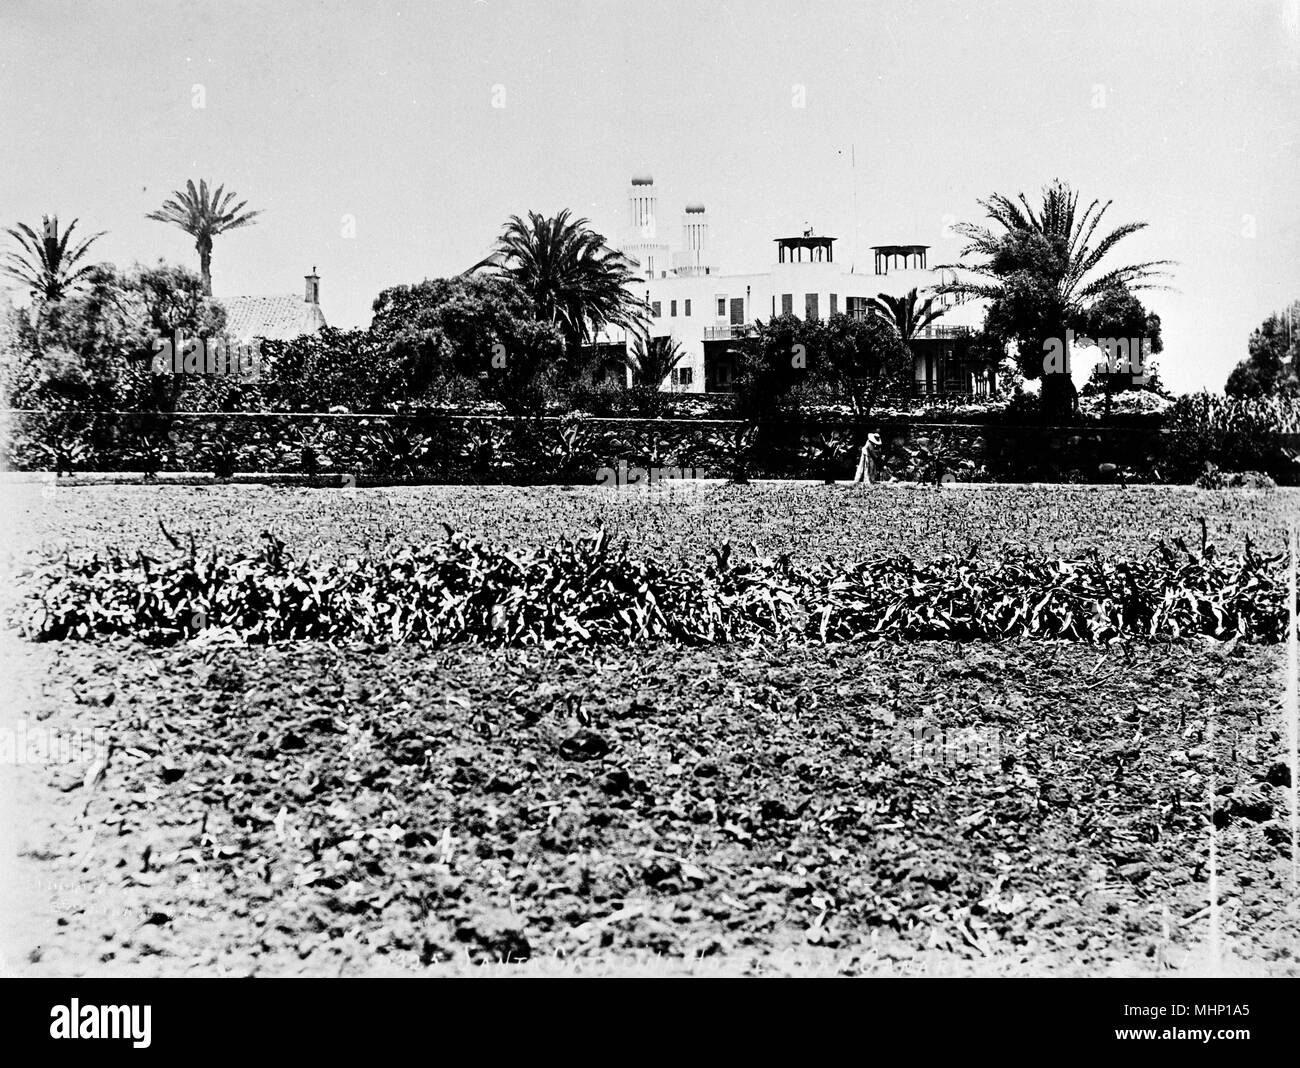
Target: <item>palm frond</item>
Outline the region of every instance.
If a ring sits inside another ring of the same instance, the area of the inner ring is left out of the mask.
[[[70,288],[75,288],[91,269],[90,265],[78,266],[87,255],[92,244],[105,234],[104,230],[88,236],[70,248],[71,237],[80,219],[76,219],[60,234],[57,215],[43,217],[41,235],[37,234],[32,228],[20,222],[6,232],[18,245],[18,250],[9,250],[0,261],[0,272],[21,283],[31,291],[33,298],[45,302],[59,300]]]

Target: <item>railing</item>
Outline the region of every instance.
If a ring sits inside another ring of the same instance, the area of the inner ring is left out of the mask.
[[[965,326],[937,326],[932,324],[927,326],[913,337],[915,338],[929,339],[930,338],[947,339],[964,338],[973,336],[973,329]]]
[[[751,324],[729,324],[724,326],[705,327],[704,340],[708,341],[727,340],[732,340],[748,336],[753,329]]]
[[[921,339],[950,339],[965,338],[973,336],[974,332],[973,328],[965,326],[951,326],[930,324],[914,335],[912,340]],[[848,313],[853,320],[861,321],[878,313],[869,308],[865,309],[859,307]]]

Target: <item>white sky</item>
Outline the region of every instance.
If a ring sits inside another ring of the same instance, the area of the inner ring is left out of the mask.
[[[1113,204],[1107,220],[1147,219],[1150,229],[1118,246],[1123,259],[1177,259],[1176,292],[1149,295],[1164,322],[1163,380],[1175,389],[1220,388],[1255,325],[1300,294],[1300,3],[1296,0],[1008,0],[998,3],[919,2],[459,0],[417,4],[318,0],[93,3],[2,0],[0,14],[0,227],[54,213],[107,233],[95,253],[122,265],[161,258],[198,266],[186,235],[142,217],[189,177],[225,183],[267,213],[256,226],[217,239],[213,264],[216,295],[299,291],[311,265],[322,274],[322,306],[332,325],[364,325],[382,287],[460,271],[483,255],[508,214],[572,207],[613,239],[621,232],[629,175],[649,168],[659,188],[661,225],[675,242],[681,205],[698,198],[710,208],[712,244],[725,271],[765,269],[775,236],[811,226],[841,239],[837,260],[874,243],[928,242],[931,265],[956,257],[944,221],[978,217],[976,199],[997,191],[1034,193],[1055,175]],[[356,238],[340,236],[345,215],[355,216]],[[195,84],[204,87],[206,108],[192,107]],[[505,108],[491,107],[496,85],[505,87]],[[791,106],[801,84],[807,106]]]

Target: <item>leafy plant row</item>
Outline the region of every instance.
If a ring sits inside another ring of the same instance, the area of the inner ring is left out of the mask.
[[[122,634],[165,645],[212,631],[253,643],[309,639],[392,643],[477,641],[495,645],[630,645],[661,641],[709,645],[738,640],[1000,639],[1020,637],[1105,642],[1123,638],[1172,639],[1197,635],[1271,642],[1283,639],[1287,618],[1280,558],[1262,556],[1253,548],[1221,558],[1210,544],[1194,551],[1179,540],[1138,561],[1062,560],[1009,550],[992,562],[949,555],[926,565],[900,556],[849,566],[828,562],[800,567],[786,556],[737,562],[724,542],[701,567],[633,557],[626,544],[612,545],[604,531],[540,550],[515,552],[449,530],[446,542],[430,548],[408,548],[339,561],[295,558],[271,535],[255,554],[179,548],[166,559],[116,554],[52,557],[26,575],[19,629],[31,640],[89,639]]]
[[[205,473],[228,479],[236,472],[271,472],[389,482],[486,483],[592,483],[600,469],[626,462],[629,467],[689,467],[723,479],[752,477],[846,479],[852,476],[868,429],[881,432],[878,477],[935,483],[947,472],[964,481],[1096,481],[1104,464],[1139,481],[1154,480],[1162,464],[1160,436],[1155,430],[931,426],[880,422],[771,421],[613,420],[581,417],[505,420],[495,418],[266,416],[231,413],[182,418],[159,415],[15,413],[2,445],[9,465],[21,469],[140,471],[147,479],[162,471]]]

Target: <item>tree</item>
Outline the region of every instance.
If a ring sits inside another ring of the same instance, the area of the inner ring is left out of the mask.
[[[1088,383],[1103,390],[1105,397],[1105,416],[1109,418],[1113,393],[1155,387],[1159,384],[1151,357],[1163,351],[1160,317],[1146,309],[1140,300],[1124,286],[1120,285],[1100,297],[1085,314],[1083,326],[1086,336],[1097,344],[1098,362]]]
[[[631,350],[624,354],[624,364],[631,373],[633,387],[637,387],[657,390],[685,355],[678,342],[669,336],[646,338],[638,335]]]
[[[212,297],[202,278],[189,268],[160,261],[151,267],[136,267],[127,278],[127,284],[142,304],[149,338],[149,350],[144,357],[151,367],[157,341],[182,338],[211,340],[223,337],[226,325],[225,308]],[[224,375],[213,377],[150,372],[147,379],[151,388],[150,406],[165,411],[174,410],[183,397],[185,407],[192,410],[225,409],[244,394],[244,386]]]
[[[22,350],[31,367],[24,403],[34,407],[54,407],[84,410],[133,409],[172,410],[183,392],[200,395],[212,385],[192,376],[151,373],[155,342],[180,333],[189,338],[211,338],[220,335],[225,325],[225,310],[203,291],[201,281],[192,271],[160,263],[152,268],[137,267],[125,274],[109,263],[92,266],[76,289],[44,307],[44,328],[23,338]],[[199,407],[210,403],[196,397]]]
[[[371,333],[385,345],[405,396],[413,400],[436,388],[444,390],[454,377],[471,382],[511,413],[531,413],[544,406],[551,373],[563,354],[563,339],[556,325],[539,317],[534,303],[514,280],[506,276],[461,276],[386,289],[375,301]]]
[[[745,417],[760,420],[774,412],[782,398],[800,384],[823,384],[841,389],[849,395],[855,414],[866,417],[883,393],[903,385],[912,370],[912,357],[892,323],[877,315],[861,318],[838,313],[823,319],[801,320],[789,314],[756,323],[752,333],[740,342],[737,375],[737,407]]]
[[[895,297],[882,293],[868,301],[868,306],[872,312],[893,325],[904,345],[909,343],[927,326],[943,315],[946,309],[942,307],[934,307],[934,298],[928,298],[923,302],[919,301],[917,288],[913,288],[905,296]]]
[[[1252,334],[1248,343],[1248,355],[1230,374],[1224,390],[1228,396],[1254,398],[1285,394],[1293,395],[1300,391],[1300,301],[1294,301],[1284,312],[1271,314]]]
[[[1131,291],[1154,288],[1171,260],[1146,261],[1098,271],[1103,260],[1121,240],[1147,227],[1145,222],[1126,222],[1093,241],[1111,202],[1092,201],[1080,215],[1078,194],[1059,178],[1043,189],[1041,206],[1036,212],[1022,192],[1015,200],[999,193],[979,202],[993,226],[963,223],[955,228],[967,241],[961,256],[982,256],[979,261],[946,266],[975,276],[946,283],[937,290],[990,301],[985,329],[1015,344],[1022,371],[1029,380],[1043,376],[1043,408],[1054,417],[1064,417],[1074,410],[1078,401],[1067,368],[1046,368],[1043,353],[1053,339],[1064,345],[1066,330],[1080,327],[1093,304],[1119,286]]]
[[[40,236],[27,225],[20,223],[5,232],[18,244],[18,249],[8,251],[0,261],[0,272],[26,286],[33,300],[41,304],[58,301],[68,291],[84,281],[93,267],[82,263],[92,243],[104,235],[103,230],[70,247],[71,237],[79,219],[75,219],[60,236],[57,216],[43,216]]]
[[[820,320],[803,321],[792,314],[784,314],[765,321],[758,321],[733,350],[736,360],[734,401],[737,412],[742,418],[761,423],[774,415],[782,400],[794,386],[809,379],[809,351],[818,347],[816,337],[820,329]]]
[[[145,218],[173,225],[195,238],[195,247],[199,254],[201,277],[205,292],[211,294],[211,257],[214,238],[224,233],[252,224],[261,211],[242,212],[248,201],[230,206],[236,195],[233,191],[223,193],[225,187],[220,185],[210,197],[205,179],[201,181],[197,191],[191,179],[183,191],[175,191],[159,210],[147,214]]]
[[[111,364],[116,407],[172,411],[182,408],[201,410],[217,408],[232,388],[232,382],[172,372],[155,373],[152,368],[161,342],[182,339],[216,339],[224,334],[226,310],[210,296],[198,275],[188,268],[161,262],[149,267],[137,266],[125,273],[110,267],[86,292],[64,302],[59,314],[62,334],[85,360]]]
[[[492,254],[465,273],[491,267],[515,282],[532,302],[539,320],[553,324],[562,335],[568,377],[575,377],[582,369],[582,349],[603,327],[616,326],[636,333],[647,317],[644,302],[633,296],[630,287],[635,280],[630,261],[607,245],[604,237],[591,229],[586,218],[573,219],[567,209],[550,218],[531,211],[526,220],[514,215],[507,223]]]
[[[318,333],[289,340],[267,340],[263,342],[263,352],[268,368],[263,390],[268,401],[280,410],[325,411],[336,406],[342,406],[353,412],[370,413],[387,411],[396,397],[403,396],[393,383],[401,374],[396,370],[383,341],[368,330],[341,330],[325,326]]]
[[[855,414],[865,419],[881,396],[892,388],[902,388],[912,370],[912,355],[896,328],[879,315],[860,318],[837,314],[829,317],[821,333],[821,358],[832,375],[849,394]]]

